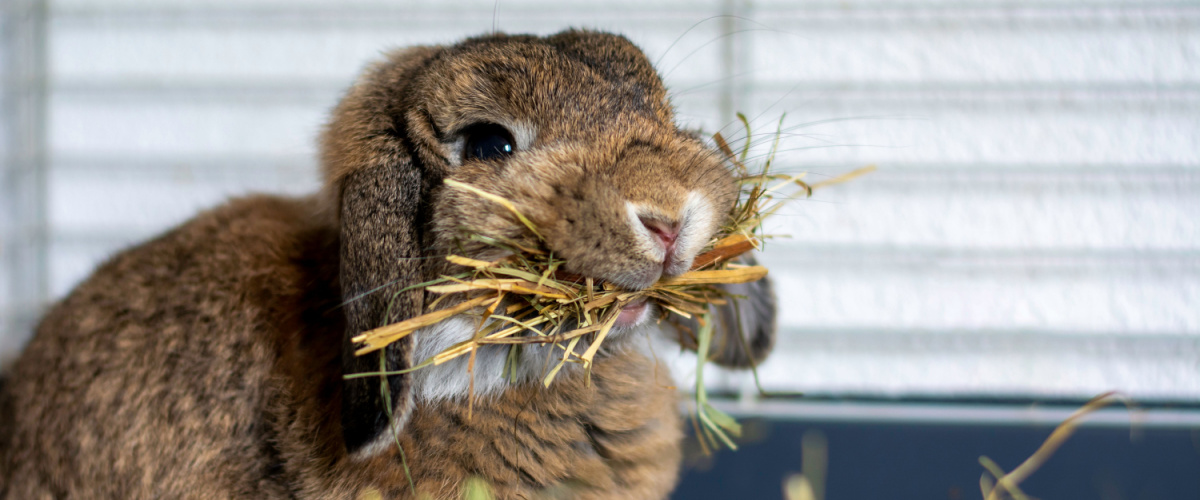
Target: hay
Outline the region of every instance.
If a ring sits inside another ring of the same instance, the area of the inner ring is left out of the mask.
[[[1040,468],[1075,431],[1084,417],[1115,402],[1124,402],[1129,409],[1134,409],[1134,404],[1124,396],[1114,391],[1109,391],[1093,398],[1079,408],[1058,425],[1033,454],[1011,472],[1005,473],[996,462],[986,456],[980,456],[978,460],[985,470],[980,479],[981,496],[986,500],[1027,500],[1031,498],[1019,488],[1019,484]],[[828,445],[823,435],[819,431],[809,430],[803,435],[802,442],[801,473],[788,476],[784,483],[784,499],[789,500],[823,500],[828,462]]]
[[[1036,451],[1016,468],[1006,474],[995,461],[986,456],[979,456],[979,462],[986,470],[980,478],[980,489],[985,500],[1026,500],[1030,498],[1019,488],[1019,484],[1026,479],[1050,458],[1060,446],[1066,442],[1078,427],[1081,420],[1088,415],[1108,405],[1118,401],[1124,401],[1127,407],[1132,408],[1132,403],[1122,395],[1114,391],[1109,391],[1095,397],[1074,412],[1054,429],[1050,436],[1046,438]]]
[[[736,156],[719,132],[712,138],[732,165],[742,193],[724,225],[694,260],[691,270],[680,276],[664,278],[645,290],[629,291],[559,270],[564,262],[545,246],[543,236],[512,202],[478,187],[447,179],[446,187],[472,193],[508,209],[537,240],[537,248],[475,234],[468,237],[508,250],[510,255],[493,262],[454,255],[445,257],[448,261],[465,269],[462,273],[414,286],[441,296],[427,306],[432,312],[368,331],[353,338],[358,356],[374,352],[419,330],[456,315],[476,316],[478,328],[472,339],[457,343],[407,371],[444,363],[469,354],[468,370],[473,370],[475,350],[487,345],[509,345],[513,351],[521,344],[551,344],[563,353],[542,381],[548,387],[567,362],[582,364],[589,381],[594,358],[625,306],[644,300],[658,305],[664,316],[695,317],[700,325],[695,344],[700,346],[697,377],[697,410],[708,440],[735,448],[728,434],[738,435],[739,427],[735,420],[707,404],[702,375],[713,328],[708,306],[725,304],[731,297],[716,285],[753,282],[767,275],[766,267],[738,264],[738,257],[753,249],[761,249],[765,235],[761,234],[763,220],[800,192],[809,197],[815,188],[838,183],[875,169],[871,166],[811,186],[803,181],[804,174],[792,175],[770,173],[780,135],[779,130],[760,170],[753,172],[746,164],[750,143]],[[581,337],[592,336],[583,354],[575,352]],[[503,373],[515,373],[515,355],[510,354]],[[384,371],[347,375],[351,378],[396,373]],[[433,311],[444,299],[458,304]],[[749,138],[748,122],[742,117]],[[790,186],[794,193],[783,193]]]

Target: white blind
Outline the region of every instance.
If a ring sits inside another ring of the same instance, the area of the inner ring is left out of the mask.
[[[548,34],[574,25],[625,33],[659,64],[685,124],[713,131],[729,123],[735,110],[755,117],[755,133],[772,132],[781,113],[787,113],[780,166],[819,178],[874,163],[879,172],[794,203],[770,229],[793,237],[771,242],[763,259],[776,279],[782,311],[778,349],[760,373],[766,389],[846,396],[1088,397],[1113,388],[1146,400],[1195,401],[1200,395],[1200,9],[1191,3],[1006,1],[823,2],[646,0],[613,3],[530,1],[417,2],[225,0],[71,0],[50,3],[46,27],[47,117],[44,207],[49,296],[60,297],[110,253],[153,235],[232,195],[255,191],[302,194],[318,188],[314,141],[325,115],[362,66],[388,47],[449,42],[492,30]],[[10,318],[37,310],[22,292],[34,286],[22,260],[7,259],[0,308]],[[710,386],[749,387],[745,374],[714,374]],[[3,236],[10,247],[25,243],[12,210]],[[28,332],[9,328],[1,345],[11,357]],[[690,373],[686,357],[677,362],[681,385]],[[6,99],[23,92],[5,77]],[[5,135],[13,138],[14,113],[7,113]],[[26,185],[5,180],[6,196]]]

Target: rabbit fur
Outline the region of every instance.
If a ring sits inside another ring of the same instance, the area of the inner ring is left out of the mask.
[[[566,369],[547,389],[539,381],[553,348],[523,348],[515,380],[499,375],[507,350],[498,345],[479,350],[472,376],[462,361],[384,377],[344,379],[345,374],[403,370],[473,333],[474,322],[453,319],[421,330],[376,353],[355,357],[351,336],[425,312],[434,295],[407,287],[456,270],[441,257],[452,253],[486,260],[503,256],[496,248],[462,237],[466,232],[531,242],[529,231],[508,212],[488,200],[442,184],[451,178],[504,196],[529,218],[570,272],[636,290],[662,277],[684,273],[735,201],[738,192],[724,157],[676,124],[662,81],[641,51],[620,35],[573,30],[546,37],[490,35],[448,46],[399,49],[365,71],[333,112],[320,146],[326,189],[306,197],[253,196],[232,200],[150,241],[115,255],[48,311],[25,350],[7,374],[0,405],[0,498],[266,498],[271,499],[456,498],[465,479],[477,476],[490,483],[498,498],[665,498],[677,482],[682,434],[677,397],[667,371],[642,346],[659,330],[653,305],[626,320],[603,345],[588,383],[579,369]],[[763,359],[773,344],[775,305],[766,280],[736,289],[746,299],[720,308],[716,362],[744,367]],[[496,124],[512,136],[513,152],[502,157],[471,157],[468,133],[479,124]]]

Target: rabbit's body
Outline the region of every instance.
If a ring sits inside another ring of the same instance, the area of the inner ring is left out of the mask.
[[[339,319],[320,314],[337,304],[336,264],[320,257],[336,247],[336,234],[328,225],[314,224],[301,203],[267,198],[243,200],[211,212],[151,242],[116,256],[50,311],[12,371],[13,438],[4,463],[9,499],[74,498],[284,497],[279,454],[269,419],[269,403],[287,376],[317,377],[322,368],[289,363],[287,354],[305,340],[320,340],[325,333],[340,341]],[[339,355],[335,347],[326,357]]]
[[[406,371],[430,350],[471,331],[426,328],[372,355],[355,356],[350,336],[421,313],[433,296],[406,287],[452,271],[441,257],[451,253],[494,259],[495,249],[459,239],[463,231],[515,240],[530,237],[511,214],[474,196],[443,187],[443,177],[485,187],[513,201],[545,234],[544,244],[565,258],[567,270],[637,289],[685,270],[735,198],[736,187],[719,156],[676,128],[661,83],[640,51],[619,36],[573,31],[546,38],[493,36],[446,48],[412,48],[371,69],[336,110],[323,145],[328,191],[302,200],[262,196],[235,200],[112,259],[49,312],[9,375],[0,404],[0,498],[375,498],[410,498],[415,491],[439,498],[455,497],[467,477],[479,476],[503,498],[664,498],[676,482],[681,435],[677,399],[667,372],[640,349],[653,322],[651,307],[621,313],[624,325],[603,344],[588,385],[580,370],[567,369],[547,388],[540,385],[547,349],[530,349],[520,359],[521,375],[509,382],[492,368],[463,384],[463,363],[423,368],[420,377]],[[737,290],[749,296],[740,310],[747,342],[721,342],[715,359],[738,367],[762,358],[772,345],[774,306],[766,281]],[[500,136],[477,133],[479,123],[502,123],[516,149],[496,156],[477,146]],[[386,377],[343,378],[382,368],[393,372]],[[503,346],[488,346],[477,355],[493,361]],[[733,305],[717,311],[728,324]],[[462,386],[479,388],[473,403]]]
[[[337,228],[312,211],[309,201],[261,197],[234,201],[154,241],[116,256],[51,312],[12,373],[15,437],[8,460],[8,498],[352,498],[367,487],[404,499],[410,496],[409,484],[394,446],[366,461],[351,460],[342,446],[337,407],[342,319],[336,313],[341,297],[337,279]],[[575,372],[557,381],[553,391],[526,385],[477,400],[469,417],[464,399],[417,406],[400,437],[412,475],[424,492],[450,498],[471,475],[489,480],[503,497],[529,496],[554,484],[577,489],[581,498],[653,498],[663,496],[674,483],[680,433],[673,389],[665,373],[632,349],[598,363],[589,389]]]

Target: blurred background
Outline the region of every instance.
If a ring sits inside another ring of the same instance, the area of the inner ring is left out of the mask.
[[[678,498],[724,498],[706,478],[757,477],[734,490],[778,497],[783,474],[800,468],[798,436],[816,428],[830,440],[830,498],[853,498],[861,476],[895,475],[890,498],[978,498],[979,453],[1009,454],[1008,469],[1032,452],[1054,423],[1096,394],[1115,389],[1138,402],[1142,441],[1129,439],[1130,415],[1121,408],[1098,413],[1063,469],[1049,470],[1041,488],[1066,487],[1067,498],[1200,498],[1200,189],[1200,2],[1026,0],[786,1],[778,0],[494,1],[266,0],[3,0],[0,12],[0,259],[0,364],[18,354],[39,314],[113,252],[144,240],[231,196],[252,192],[304,194],[319,188],[314,143],[327,113],[361,68],[388,47],[445,43],[491,31],[549,34],[574,25],[620,32],[641,46],[667,80],[683,126],[745,138],[734,113],[746,113],[759,153],[785,113],[777,168],[818,181],[870,164],[879,171],[792,203],[767,229],[790,237],[769,241],[762,259],[773,273],[782,307],[778,347],[758,372],[762,393],[749,374],[716,371],[705,377],[723,407],[751,421],[747,451],[693,460]],[[664,347],[657,352],[674,364],[680,387],[689,387],[696,360]],[[962,455],[935,467],[930,454],[953,443]],[[1133,463],[1092,463],[1110,455]],[[883,455],[895,462],[864,466]]]

